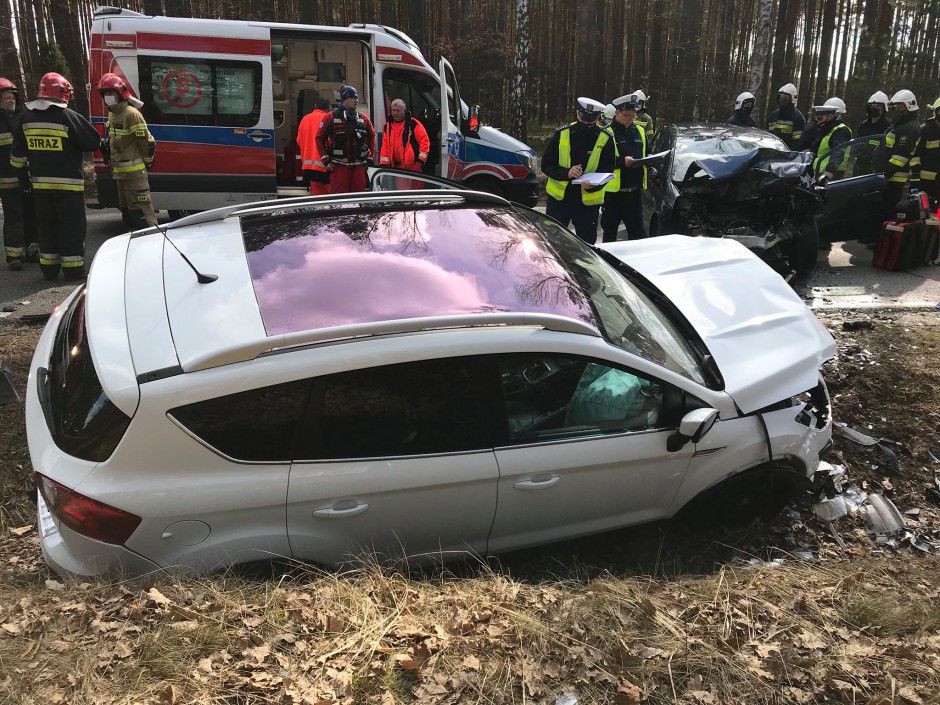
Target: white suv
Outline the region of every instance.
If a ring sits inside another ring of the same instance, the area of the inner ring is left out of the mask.
[[[831,442],[829,399],[818,368],[836,352],[832,337],[780,277],[739,244],[718,239],[668,236],[590,248],[549,218],[493,196],[461,191],[413,191],[299,199],[216,210],[110,240],[98,252],[87,281],[55,311],[35,351],[26,407],[29,446],[40,492],[38,507],[43,555],[62,574],[198,572],[278,555],[335,566],[366,552],[386,558],[435,558],[499,552],[672,516],[694,500],[714,504],[731,486],[754,493],[794,488],[812,475]]]

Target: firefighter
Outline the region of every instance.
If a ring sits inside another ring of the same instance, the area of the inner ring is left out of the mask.
[[[139,109],[144,104],[132,95],[125,81],[114,73],[106,73],[101,76],[97,88],[109,112],[106,130],[106,141],[102,153],[109,163],[117,189],[119,205],[125,224],[134,230],[157,225],[158,220],[152,205],[147,169],[152,167],[155,150],[155,142]]]
[[[768,120],[768,130],[782,139],[791,150],[802,149],[804,145],[800,143],[806,126],[806,121],[802,113],[797,109],[796,104],[798,93],[794,84],[788,82],[778,90],[777,95],[778,108],[771,113]]]
[[[358,91],[353,86],[342,86],[340,93],[341,105],[326,116],[319,125],[316,141],[320,162],[330,174],[330,194],[366,191],[367,187],[367,161],[372,160],[375,150],[375,132],[369,117],[357,110],[359,99]]]
[[[325,195],[329,193],[329,173],[319,157],[319,153],[317,149],[317,134],[320,125],[330,113],[330,107],[329,100],[324,96],[318,96],[314,110],[303,117],[298,127],[297,142],[301,153],[303,180],[308,186],[311,195]]]
[[[605,196],[601,217],[601,225],[604,243],[617,241],[617,232],[621,221],[626,227],[629,241],[647,237],[643,221],[642,189],[647,188],[647,167],[634,165],[635,161],[646,157],[647,147],[645,132],[635,124],[637,105],[631,100],[632,96],[627,95],[614,99],[615,114],[611,130],[614,138],[616,150],[615,179]]]
[[[654,131],[654,122],[653,117],[647,112],[647,104],[648,98],[643,90],[638,89],[633,92],[634,97],[634,101],[637,105],[637,116],[635,122],[637,126],[643,129],[646,134],[647,138],[651,137]]]
[[[857,137],[870,136],[869,143],[871,147],[866,150],[857,150],[855,168],[855,175],[874,173],[876,169],[874,156],[878,154],[882,158],[881,146],[883,141],[881,137],[889,131],[890,124],[886,116],[889,99],[883,91],[876,91],[868,100],[866,108],[867,118],[857,127]],[[881,165],[876,170],[881,171]]]
[[[84,244],[87,227],[84,198],[83,152],[97,151],[101,144],[101,137],[85,118],[67,107],[73,91],[72,85],[59,73],[46,73],[40,81],[36,100],[28,103],[16,130],[10,156],[10,163],[19,170],[28,168],[31,178],[38,231],[40,268],[46,280],[54,280],[61,269],[66,280],[85,279],[84,258]]]
[[[15,169],[10,163],[10,153],[14,134],[22,113],[17,87],[9,80],[0,76],[0,201],[3,207],[4,219],[3,235],[7,266],[12,271],[22,271],[24,262],[37,260],[38,247],[34,225],[30,183],[26,171]]]
[[[833,163],[827,153],[838,146],[851,140],[853,131],[843,122],[843,116],[846,111],[845,103],[840,98],[832,97],[823,104],[814,106],[814,120],[816,127],[814,131],[814,142],[812,150],[816,157],[813,163],[813,169],[817,177],[825,175],[831,177],[843,171],[845,161],[848,156],[847,151],[844,158],[839,158],[837,163]]]
[[[605,186],[572,185],[570,182],[589,172],[612,173],[615,166],[615,153],[613,136],[609,131],[598,126],[597,121],[604,108],[603,104],[589,98],[581,97],[577,99],[577,117],[576,121],[558,128],[549,141],[542,159],[542,170],[549,179],[546,186],[547,198],[546,214],[566,227],[573,222],[577,236],[592,246],[596,242],[599,211],[605,196]]]
[[[935,202],[940,200],[940,188],[938,188],[938,172],[940,172],[940,97],[930,107],[932,116],[921,126],[920,139],[916,154],[919,158],[920,176],[920,186]]]
[[[921,133],[920,124],[918,120],[918,105],[915,95],[909,90],[899,90],[890,100],[888,106],[891,116],[891,126],[885,138],[887,161],[885,168],[886,185],[883,193],[884,219],[893,221],[897,219],[898,207],[899,203],[908,197],[911,184],[919,185],[918,161],[916,154]]]
[[[733,114],[726,121],[727,124],[745,127],[755,127],[756,125],[752,115],[756,100],[755,96],[751,93],[746,91],[738,95],[735,102],[735,109]]]
[[[391,119],[386,122],[384,129],[379,164],[415,172],[422,172],[430,152],[430,140],[423,124],[412,116],[403,100],[395,99],[390,104]]]

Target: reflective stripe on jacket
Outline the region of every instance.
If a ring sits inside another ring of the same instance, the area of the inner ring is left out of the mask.
[[[584,172],[589,173],[596,171],[599,163],[601,154],[605,145],[612,136],[606,129],[601,129],[596,139]],[[571,169],[571,152],[570,133],[571,127],[577,123],[572,123],[565,128],[562,128],[559,133],[559,143],[558,150],[560,167]],[[563,200],[566,189],[570,182],[549,178],[546,187],[546,193],[557,200]],[[605,189],[592,192],[582,188],[582,202],[586,205],[593,206],[603,204]]]
[[[410,169],[415,166],[426,162],[430,151],[430,141],[424,126],[407,112],[404,119],[400,122],[388,121],[384,128],[379,164],[406,169]]]
[[[329,113],[320,109],[316,109],[302,118],[298,128],[297,143],[300,149],[302,162],[302,169],[325,172],[326,168],[320,159],[317,147],[317,133],[322,123]]]
[[[886,134],[885,143],[888,155],[888,162],[885,168],[885,177],[889,182],[900,183],[906,183],[919,180],[919,174],[917,168],[917,161],[914,157],[917,150],[920,136],[920,128],[916,113],[911,112],[894,123],[890,131]]]
[[[28,165],[34,190],[50,190],[82,191],[84,187],[83,153],[97,150],[101,140],[99,133],[78,113],[66,107],[52,105],[44,109],[30,108],[24,111],[11,148],[10,165],[22,169]]]
[[[146,170],[152,163],[155,150],[155,142],[144,118],[140,111],[125,100],[121,100],[108,108],[110,112],[107,125],[109,145],[111,150],[110,165],[114,178],[118,180],[130,179],[142,174],[146,175]]]
[[[925,181],[936,181],[940,166],[940,120],[932,118],[921,125],[921,132],[916,153],[919,159],[920,173],[920,178]]]
[[[845,123],[837,123],[829,132],[824,135],[819,144],[816,158],[813,163],[813,169],[815,174],[820,175],[828,171],[830,158],[827,153],[832,149],[850,140],[852,136],[852,131]],[[846,149],[837,169],[843,172],[847,165],[849,156],[849,149]],[[840,138],[838,142],[830,147],[833,137],[842,130],[846,131]]]

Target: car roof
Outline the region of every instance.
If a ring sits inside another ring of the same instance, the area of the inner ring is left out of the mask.
[[[500,198],[458,191],[415,192],[411,193],[355,194],[342,197],[291,199],[287,202],[221,209],[177,222],[167,233],[163,257],[168,333],[183,372],[250,359],[264,352],[291,345],[444,328],[501,325],[535,326],[599,336],[599,327],[586,296],[551,244],[552,237],[570,237],[556,224]],[[172,246],[176,245],[201,273],[217,275],[215,282],[201,284]],[[146,239],[163,236],[151,229]],[[167,366],[166,358],[152,363]]]
[[[725,123],[679,123],[673,125],[679,137],[697,137],[701,139],[711,139],[722,134],[729,134],[739,138],[750,139],[772,139],[780,142],[784,149],[788,149],[783,141],[771,133],[760,128],[732,125]]]

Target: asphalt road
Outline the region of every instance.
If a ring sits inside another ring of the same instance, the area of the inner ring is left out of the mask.
[[[798,287],[798,291],[812,308],[857,308],[890,307],[933,308],[940,305],[940,266],[925,266],[906,272],[890,272],[872,268],[872,253],[855,241],[835,244],[830,252],[820,252],[816,272],[805,286]],[[36,265],[27,265],[21,272],[11,272],[0,265],[0,317],[40,316],[51,311],[73,287],[60,278],[55,282],[45,282]],[[92,261],[97,250],[105,240],[126,232],[118,210],[89,210],[86,249],[86,264]],[[166,214],[161,213],[161,222],[165,222]]]

